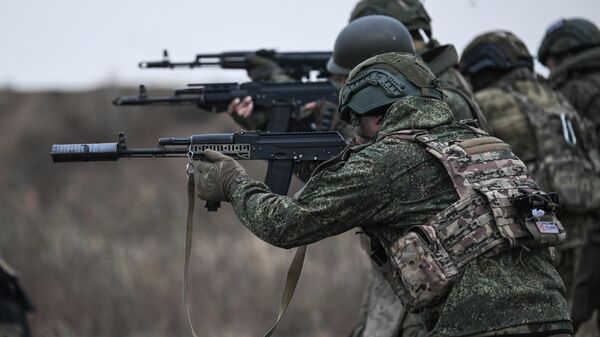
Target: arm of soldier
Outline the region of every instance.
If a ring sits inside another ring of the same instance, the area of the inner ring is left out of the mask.
[[[236,123],[247,130],[265,130],[267,125],[269,112],[265,109],[261,109],[255,108],[251,96],[240,98],[236,98],[229,104],[228,111]],[[254,55],[250,57],[248,61],[250,65],[247,71],[250,78],[255,82],[285,83],[294,82],[294,79],[287,75],[276,63],[269,59],[264,57]]]
[[[385,184],[381,184],[382,179],[374,174],[377,159],[361,153],[355,155],[347,163],[339,163],[314,175],[308,182],[301,194],[296,199],[271,193],[264,183],[245,177],[238,178],[238,183],[232,194],[232,206],[243,224],[261,239],[273,245],[284,248],[289,248],[315,242],[325,238],[339,234],[358,226],[368,226],[375,223],[381,223],[380,211],[390,201],[390,194],[387,190],[388,178]]]

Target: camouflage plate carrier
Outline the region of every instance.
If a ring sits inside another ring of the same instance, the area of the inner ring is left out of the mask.
[[[533,248],[557,245],[565,239],[565,230],[553,213],[558,207],[554,195],[543,192],[530,176],[524,163],[511,152],[510,146],[498,139],[491,137],[482,130],[472,128],[479,136],[456,143],[445,143],[436,141],[435,133],[424,130],[407,130],[391,134],[386,137],[421,144],[445,166],[460,199],[422,225],[412,227],[406,234],[386,248],[386,263],[380,264],[383,273],[391,284],[393,289],[409,310],[416,312],[439,303],[444,299],[460,275],[462,267],[479,256],[490,256],[515,247]]]
[[[518,107],[515,111],[508,109],[504,122],[498,120],[493,123],[508,123],[502,129],[515,128],[519,126],[509,122],[519,118],[515,114],[523,115],[527,129],[528,138],[533,140],[534,144],[521,144],[524,153],[520,154],[537,181],[544,189],[554,191],[559,193],[561,203],[565,210],[580,213],[597,212],[600,204],[600,171],[600,163],[593,123],[579,114],[562,96],[556,94],[535,81],[517,81],[509,85],[502,85],[497,90],[503,91],[505,97],[514,101],[508,105]]]

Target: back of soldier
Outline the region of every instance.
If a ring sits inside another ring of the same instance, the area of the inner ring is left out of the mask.
[[[588,20],[575,18],[576,19],[562,19],[549,26],[538,51],[538,59],[551,70],[549,79],[553,86],[562,92],[576,109],[595,123],[597,138],[600,134],[600,31],[597,26]]]
[[[594,123],[597,141],[600,147],[600,31],[594,23],[582,18],[573,18],[569,19],[561,19],[554,23],[548,28],[538,51],[538,59],[551,70],[550,79],[553,86],[562,92],[579,112],[587,117]],[[600,257],[600,223],[591,224],[584,236],[585,241],[578,267],[573,298],[574,305],[571,314],[575,329],[579,328],[583,323],[590,319],[595,311],[600,311],[600,268],[593,268]],[[596,329],[600,328],[600,315],[596,321]],[[600,190],[594,192],[600,195]]]
[[[567,229],[567,242],[561,246],[558,268],[565,282],[569,297],[573,288],[576,262],[579,256],[583,235],[586,229],[596,221],[595,216],[600,197],[595,191],[600,187],[599,169],[595,136],[588,120],[578,114],[562,95],[556,92],[546,83],[533,75],[533,60],[522,42],[513,34],[506,32],[491,32],[478,37],[466,48],[461,61],[463,71],[468,75],[476,91],[476,98],[487,120],[490,132],[509,143],[517,155],[524,161],[535,176],[537,182],[546,190],[559,192],[562,206],[560,217]],[[481,50],[492,50],[505,56],[512,61],[506,64],[483,55],[494,55]],[[482,64],[495,64],[482,68]]]

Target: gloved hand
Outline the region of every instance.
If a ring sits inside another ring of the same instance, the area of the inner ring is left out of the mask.
[[[248,75],[252,80],[256,82],[288,82],[290,81],[284,71],[277,63],[270,59],[266,57],[261,56],[254,54],[256,55],[249,56],[248,59],[249,66],[247,70]]]
[[[198,176],[197,180],[198,196],[200,199],[208,201],[231,201],[230,189],[235,180],[238,176],[246,174],[245,169],[235,160],[219,152],[210,150],[206,150],[204,154],[204,159],[196,164]]]

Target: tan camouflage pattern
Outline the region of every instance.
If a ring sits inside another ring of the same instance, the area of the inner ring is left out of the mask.
[[[392,105],[384,117],[379,142],[350,147],[335,160],[319,167],[296,199],[271,193],[263,182],[246,177],[240,177],[232,195],[233,208],[243,224],[258,237],[271,244],[285,248],[308,244],[359,227],[373,235],[387,248],[404,235],[410,227],[422,224],[458,200],[454,187],[443,165],[420,144],[388,138],[383,139],[383,135],[404,130],[438,128],[438,141],[460,141],[477,137],[476,133],[469,128],[453,123],[453,117],[446,103],[421,97],[407,97]],[[514,252],[502,253],[492,257],[479,257],[466,264],[463,273],[441,306],[426,309],[420,314],[431,336],[461,336],[534,323],[545,325],[564,322],[570,328],[563,285],[551,262],[547,249],[534,249],[528,252],[520,249]],[[523,299],[515,304],[514,298]]]
[[[513,206],[514,198],[522,194],[522,190],[530,192],[540,192],[538,186],[530,177],[524,164],[510,151],[510,147],[498,139],[488,136],[481,130],[473,130],[481,136],[451,145],[437,141],[436,135],[427,131],[411,130],[398,132],[387,137],[420,142],[444,165],[461,199],[435,216],[424,225],[414,227],[411,231],[389,247],[388,254],[392,261],[387,267],[398,270],[384,271],[384,274],[398,279],[390,281],[394,290],[410,310],[418,310],[437,304],[444,298],[453,285],[461,267],[482,254],[493,255],[503,250],[523,245],[532,248],[542,245],[557,244],[564,240],[566,235],[559,221],[553,215],[544,220],[559,226],[560,234],[541,234],[535,224],[528,225],[529,220],[520,219]]]
[[[387,281],[374,265],[372,269],[369,285],[366,290],[361,309],[360,326],[356,328],[351,336],[356,337],[360,336],[365,337],[423,337],[427,334],[419,315],[413,314],[405,310]]]

